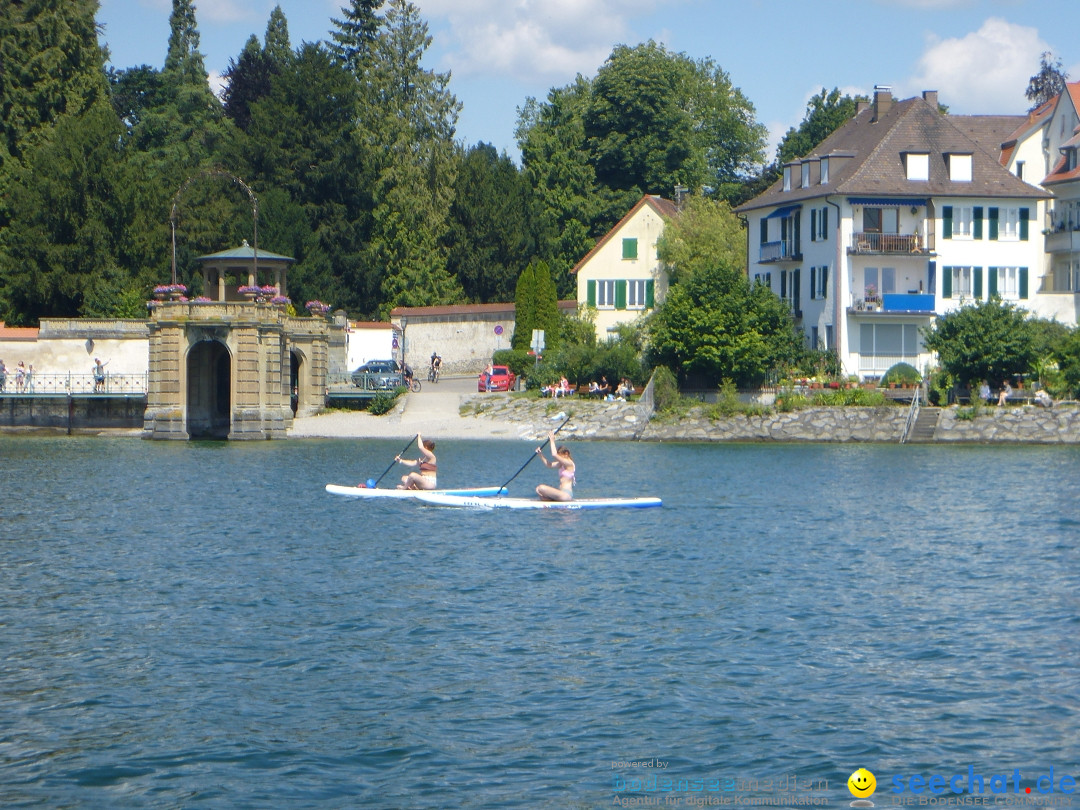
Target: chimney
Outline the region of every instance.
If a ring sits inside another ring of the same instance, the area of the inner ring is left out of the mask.
[[[939,107],[938,96],[938,91],[934,90],[924,90],[922,94],[923,99],[936,113]]]
[[[891,87],[884,85],[876,85],[874,89],[874,101],[873,99],[874,111],[872,121],[877,122],[887,113],[891,106],[892,100]]]
[[[861,99],[856,99],[856,114],[862,113],[869,108],[870,104],[869,100]]]

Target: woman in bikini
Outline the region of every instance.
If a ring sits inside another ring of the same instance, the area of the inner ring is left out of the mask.
[[[557,447],[553,431],[548,434],[553,458],[549,461],[543,454],[542,447],[538,447],[536,451],[545,465],[550,468],[558,467],[559,483],[558,488],[543,484],[536,486],[536,492],[541,499],[556,501],[572,501],[576,467],[569,450],[565,445]]]
[[[406,460],[396,455],[395,460],[403,465],[416,467],[418,469],[402,477],[399,489],[434,490],[437,485],[437,460],[434,451],[436,445],[433,440],[423,440],[418,432],[417,437],[417,445],[420,451],[420,457],[414,460]]]

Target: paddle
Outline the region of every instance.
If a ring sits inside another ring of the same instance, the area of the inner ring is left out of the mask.
[[[397,462],[397,458],[407,451],[414,441],[416,437],[414,435],[399,453],[384,472],[381,476],[372,483],[371,479],[368,479],[367,484],[367,488],[372,489],[376,488],[378,484],[385,476],[394,467]]]
[[[532,455],[529,458],[515,474],[503,484],[500,490],[499,496],[500,498],[506,488],[531,462],[538,454],[534,451]],[[572,417],[568,416],[552,433],[556,433],[569,422]]]

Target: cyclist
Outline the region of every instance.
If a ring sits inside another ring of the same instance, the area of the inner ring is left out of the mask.
[[[435,352],[432,353],[430,363],[429,380],[433,382],[438,382],[438,380],[441,364],[441,357]]]

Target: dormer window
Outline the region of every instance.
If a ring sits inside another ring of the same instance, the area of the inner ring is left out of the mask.
[[[810,186],[810,165],[808,162],[804,162],[801,166],[801,188],[807,188]]]
[[[929,178],[929,153],[906,153],[906,165],[907,179],[914,181],[927,181]]]
[[[829,182],[829,158],[825,157],[820,159],[820,183],[826,186]]]
[[[791,191],[791,166],[785,166],[783,170],[783,191]]]
[[[948,154],[950,179],[955,182],[970,182],[972,179],[972,154]]]
[[[1071,148],[1066,150],[1065,151],[1065,171],[1071,171],[1077,168],[1077,148]]]

